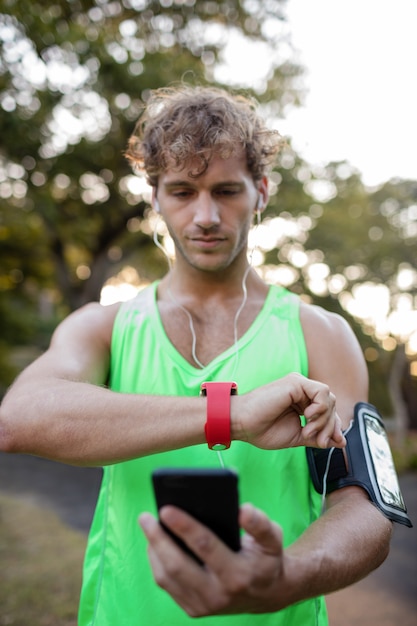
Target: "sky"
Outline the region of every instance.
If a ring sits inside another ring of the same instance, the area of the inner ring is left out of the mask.
[[[305,82],[308,94],[303,107],[289,115],[282,126],[282,132],[291,137],[294,148],[311,164],[324,164],[333,160],[347,160],[361,172],[365,184],[372,186],[395,177],[417,179],[417,0],[288,0],[286,14],[289,19],[292,42],[298,51],[300,63],[306,68]]]

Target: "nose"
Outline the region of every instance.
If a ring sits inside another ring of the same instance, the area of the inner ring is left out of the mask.
[[[209,229],[219,225],[220,223],[220,216],[217,204],[211,194],[207,193],[203,193],[198,196],[195,201],[195,211],[193,220],[195,224],[204,229]]]

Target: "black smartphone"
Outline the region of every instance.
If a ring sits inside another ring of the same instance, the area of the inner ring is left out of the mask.
[[[233,551],[240,551],[240,531],[238,519],[239,507],[238,484],[238,476],[234,471],[227,469],[200,468],[196,469],[168,468],[161,468],[152,472],[152,479],[155,497],[158,510],[165,505],[173,505],[182,509],[213,531]],[[185,551],[201,563],[200,559],[190,550],[186,544],[161,522],[164,529]]]

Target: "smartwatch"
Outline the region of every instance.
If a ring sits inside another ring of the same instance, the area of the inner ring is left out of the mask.
[[[207,396],[207,416],[205,426],[205,434],[208,445],[211,450],[220,451],[230,448],[231,438],[230,409],[230,395],[237,395],[237,382],[204,382],[201,386],[200,395]]]

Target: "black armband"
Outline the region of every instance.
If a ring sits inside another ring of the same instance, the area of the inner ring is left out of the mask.
[[[329,493],[344,487],[354,485],[359,486],[366,490],[370,499],[381,511],[384,515],[393,521],[412,527],[401,492],[384,424],[382,419],[375,407],[370,404],[361,402],[354,406],[354,418],[350,426],[345,432],[347,444],[345,448],[324,449],[306,448],[308,462],[313,483],[317,493]]]

